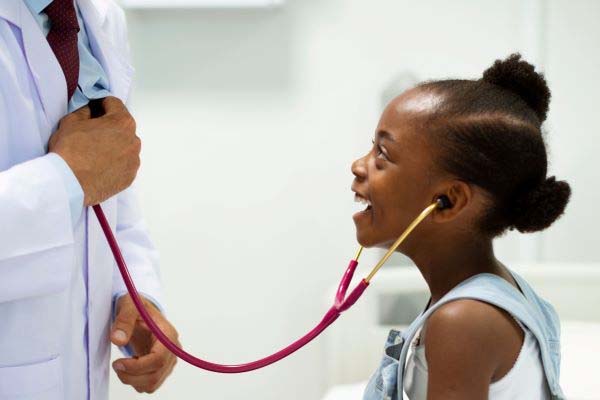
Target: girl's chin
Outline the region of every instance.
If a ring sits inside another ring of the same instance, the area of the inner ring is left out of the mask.
[[[359,244],[366,248],[370,248],[374,247],[387,249],[397,238],[383,237],[383,232],[375,228],[373,221],[373,212],[370,206],[366,209],[358,212],[353,215],[353,219],[356,227],[356,237]]]
[[[383,237],[379,234],[370,229],[360,228],[362,227],[357,226],[356,231],[356,237],[357,241],[362,247],[367,248],[375,248],[388,249],[394,243],[397,238],[390,238],[389,236]]]
[[[357,212],[352,216],[356,229],[357,240],[362,246],[367,247],[367,243],[370,243],[369,237],[373,236],[372,215],[372,211],[370,207],[367,207],[367,209]]]
[[[360,245],[366,248],[379,247],[384,247],[384,241],[383,241],[371,232],[366,232],[357,227],[356,236],[357,240]]]

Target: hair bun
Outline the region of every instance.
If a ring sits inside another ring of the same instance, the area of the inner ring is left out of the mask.
[[[540,184],[528,192],[521,195],[515,200],[513,208],[510,213],[514,215],[512,226],[522,233],[539,231],[547,228],[562,215],[570,198],[571,192],[570,185],[564,181],[557,181],[554,176],[546,179]]]
[[[487,82],[501,87],[513,92],[523,99],[536,114],[541,122],[545,121],[548,111],[551,94],[544,76],[540,73],[536,72],[533,65],[521,59],[520,53],[514,53],[504,60],[496,60],[494,64],[485,71],[482,79]]]

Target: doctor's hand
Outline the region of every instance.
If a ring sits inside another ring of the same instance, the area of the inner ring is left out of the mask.
[[[53,134],[49,141],[49,151],[57,154],[62,157],[71,169],[78,180],[84,193],[84,205],[88,206],[97,204],[111,197],[130,186],[136,176],[140,163],[141,140],[136,136],[136,124],[134,119],[120,100],[115,97],[107,97],[102,100],[103,115],[97,118],[91,118],[91,109],[86,106],[64,117],[60,122],[58,130]]]
[[[121,346],[130,345],[134,354],[134,358],[122,358],[114,361],[113,368],[123,383],[133,386],[136,391],[141,392],[152,393],[157,390],[171,373],[178,359],[172,354],[155,338],[139,315],[130,296],[127,294],[119,299],[116,306],[117,310],[116,318],[111,330],[111,341],[116,345]],[[143,299],[144,305],[155,322],[172,341],[180,347],[177,331],[149,301]]]

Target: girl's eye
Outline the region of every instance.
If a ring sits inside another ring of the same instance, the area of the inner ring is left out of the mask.
[[[375,143],[375,140],[372,140],[373,145],[375,148],[376,153],[376,157],[379,158],[386,160],[387,160],[387,157],[380,146]]]

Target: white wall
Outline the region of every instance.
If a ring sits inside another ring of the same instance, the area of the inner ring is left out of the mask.
[[[548,21],[548,76],[553,96],[548,125],[550,132],[549,141],[552,163],[551,172],[568,180],[573,186],[572,201],[564,217],[544,235],[543,254],[545,260],[574,261],[583,262],[600,260],[598,227],[600,219],[600,169],[597,163],[600,152],[600,126],[598,122],[598,95],[600,91],[600,25],[600,2],[594,0],[578,1],[550,0],[549,4]]]
[[[162,272],[168,300],[169,318],[179,330],[186,349],[210,360],[230,363],[250,360],[280,348],[312,326],[326,309],[325,291],[337,280],[355,248],[350,162],[367,150],[379,116],[381,91],[400,71],[413,70],[420,78],[477,77],[493,60],[520,49],[532,53],[528,16],[521,1],[436,1],[292,0],[277,10],[233,10],[127,11],[137,76],[134,109],[144,143],[140,190],[147,220],[162,257]],[[597,40],[600,11],[593,1],[571,7],[572,2],[551,0],[548,72],[555,95],[551,116],[552,155],[558,176],[572,179],[576,195],[565,219],[543,236],[541,244],[544,259],[600,260],[599,253],[589,246],[597,241],[590,215],[598,222],[599,210],[582,208],[598,204],[599,191],[590,185],[598,177],[590,158],[600,147],[592,142],[595,126],[592,96],[599,91],[598,81],[592,82],[598,67]],[[153,398],[162,399],[319,399],[325,388],[323,339],[277,365],[247,375],[229,376],[210,374],[180,363],[172,377]],[[498,250],[505,261],[517,262],[520,244],[515,234],[499,241]],[[113,379],[111,391],[114,399],[133,399],[138,394]],[[577,28],[577,45],[568,35]],[[364,257],[363,265],[374,258],[373,251]]]

